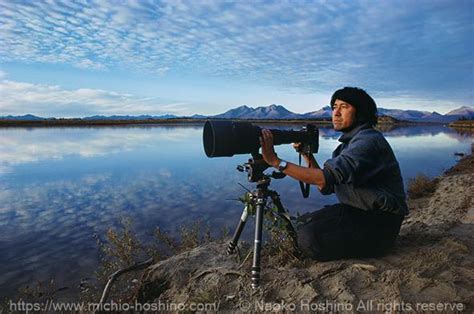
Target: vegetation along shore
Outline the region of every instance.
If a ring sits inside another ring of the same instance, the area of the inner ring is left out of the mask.
[[[381,312],[392,311],[462,311],[473,312],[474,308],[474,211],[474,158],[471,154],[464,157],[453,167],[437,178],[430,178],[420,175],[410,181],[408,190],[410,213],[403,223],[400,236],[394,248],[383,258],[351,259],[327,262],[297,259],[292,255],[287,243],[278,231],[272,231],[263,248],[261,289],[253,290],[250,285],[252,250],[251,244],[242,242],[238,255],[225,255],[229,237],[225,230],[219,238],[212,238],[209,228],[198,223],[182,228],[179,237],[171,236],[159,229],[155,230],[155,243],[144,245],[135,237],[132,226],[126,222],[121,230],[109,230],[105,241],[98,242],[103,254],[102,264],[96,273],[97,279],[82,283],[79,299],[86,302],[158,304],[172,310],[175,305],[214,304],[214,310],[272,311],[289,310],[317,310],[321,311],[370,310]],[[49,299],[64,300],[64,294],[68,291],[50,284],[44,284],[38,287],[23,289],[20,299],[34,301]]]
[[[303,261],[294,258],[282,247],[270,241],[263,255],[262,289],[254,292],[250,287],[250,276],[251,260],[244,258],[253,250],[249,244],[241,249],[241,259],[224,254],[227,245],[225,241],[208,243],[154,264],[146,269],[137,286],[135,298],[141,302],[162,302],[219,301],[220,309],[239,310],[244,304],[254,310],[259,310],[262,303],[280,311],[285,304],[300,309],[305,304],[325,305],[364,310],[386,311],[425,310],[439,310],[450,311],[455,305],[457,310],[472,312],[474,308],[474,190],[474,159],[472,153],[460,160],[458,164],[433,180],[420,175],[411,181],[408,188],[410,213],[403,223],[401,234],[395,247],[384,258],[352,259],[331,262]]]
[[[97,119],[93,120],[76,118],[71,119],[61,118],[55,119],[27,120],[22,120],[0,119],[0,127],[58,127],[102,126],[146,125],[162,125],[185,124],[202,124],[208,119],[204,118],[191,118],[143,119]],[[261,124],[304,124],[331,125],[331,118],[325,119],[230,119],[234,121],[243,121]],[[409,125],[432,124],[434,122],[417,122],[401,120],[388,116],[380,116],[378,120],[378,124],[385,125]],[[464,120],[451,123],[450,126],[457,127],[465,127],[472,128],[474,125],[474,120]],[[222,118],[212,118],[215,120],[229,120]]]

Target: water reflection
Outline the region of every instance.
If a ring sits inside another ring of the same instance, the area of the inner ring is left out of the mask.
[[[180,225],[198,220],[209,223],[216,231],[227,224],[232,230],[242,211],[240,203],[230,200],[239,197],[244,191],[237,183],[241,183],[250,189],[255,187],[246,181],[245,175],[236,171],[235,166],[246,161],[248,156],[241,155],[230,158],[206,159],[202,146],[202,126],[174,126],[144,127],[61,128],[0,129],[0,256],[0,289],[3,297],[20,285],[53,277],[59,282],[67,285],[91,274],[98,261],[94,234],[104,235],[106,229],[118,225],[122,216],[131,217],[140,237],[148,239],[156,226],[174,232]],[[455,163],[454,152],[469,152],[472,137],[441,126],[417,126],[387,130],[385,134],[399,159],[405,181],[419,172],[435,176]],[[297,181],[286,178],[273,181],[271,187],[280,193],[283,203],[293,214],[307,212],[335,202],[335,197],[322,197],[313,187],[310,198],[302,199]],[[321,162],[329,158],[337,145],[340,134],[329,128],[320,128],[320,149],[317,159]],[[298,157],[289,145],[277,146],[277,152],[282,158],[297,163]]]
[[[182,142],[192,137],[201,128],[197,126],[186,128],[166,127],[160,128],[160,132],[147,132],[151,127],[113,128],[32,128],[28,129],[22,128],[0,129],[0,136],[2,143],[0,150],[0,174],[9,171],[13,166],[28,163],[32,163],[45,160],[58,160],[76,156],[87,158],[142,149],[161,143],[169,144]]]

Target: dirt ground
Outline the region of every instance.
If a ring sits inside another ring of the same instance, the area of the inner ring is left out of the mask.
[[[410,213],[404,222],[395,247],[383,258],[353,259],[332,262],[302,261],[293,261],[284,266],[277,266],[267,259],[262,259],[262,272],[261,289],[253,290],[250,286],[250,272],[251,258],[245,261],[224,254],[228,243],[210,243],[160,262],[147,269],[138,292],[138,301],[158,304],[162,309],[177,310],[196,308],[210,310],[271,311],[287,311],[352,312],[356,311],[393,312],[472,312],[474,308],[474,225],[474,174],[473,159],[471,155],[466,157],[440,177],[435,193],[422,199],[409,200]],[[244,246],[241,251],[243,259],[251,248]]]

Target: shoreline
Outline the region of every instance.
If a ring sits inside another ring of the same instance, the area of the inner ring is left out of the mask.
[[[405,220],[395,247],[381,258],[358,258],[327,262],[307,260],[278,263],[275,258],[262,254],[262,268],[261,289],[255,291],[250,288],[250,261],[242,261],[224,254],[227,246],[226,241],[206,243],[194,249],[158,262],[146,269],[139,284],[136,301],[173,304],[200,301],[205,294],[208,302],[218,302],[220,310],[243,310],[242,304],[250,305],[250,310],[260,311],[259,305],[263,304],[273,311],[302,310],[301,304],[333,304],[360,311],[434,311],[445,305],[451,307],[440,309],[446,311],[472,311],[474,307],[474,232],[474,207],[472,195],[474,195],[474,158],[472,153],[459,160],[457,164],[436,178],[436,190],[418,199],[409,199],[410,214]],[[242,256],[251,255],[251,245],[242,246]]]
[[[47,119],[34,121],[30,120],[0,120],[0,128],[23,127],[97,127],[120,126],[150,126],[173,125],[203,125],[208,119],[159,119],[137,120],[93,120],[71,119]],[[279,124],[286,125],[313,124],[325,126],[332,126],[331,120],[297,119],[215,119],[211,118],[211,120],[225,121],[244,122],[259,124]],[[388,126],[427,126],[444,125],[448,126],[448,124],[443,122],[423,122],[401,121],[396,121],[389,119],[381,119],[377,125]]]
[[[474,129],[474,120],[458,120],[460,121],[456,121],[449,124],[448,126],[452,128],[457,128],[463,130],[469,129],[470,130]]]
[[[467,267],[474,264],[473,217],[469,218],[468,213],[473,211],[472,198],[466,199],[473,182],[474,158],[471,154],[462,158],[452,167],[440,174],[437,191],[420,199],[409,200],[410,216],[405,221],[395,249],[382,259],[353,259],[323,263],[310,261],[287,261],[281,265],[281,257],[267,257],[268,250],[262,254],[262,289],[257,295],[250,287],[250,264],[252,255],[247,261],[242,261],[251,248],[244,245],[242,249],[242,260],[236,261],[235,256],[224,255],[229,242],[225,241],[207,243],[160,261],[147,269],[143,275],[139,272],[132,273],[131,280],[122,280],[118,287],[127,286],[126,294],[132,294],[136,302],[174,304],[199,301],[207,297],[209,302],[220,302],[221,310],[239,310],[240,302],[251,302],[259,311],[261,302],[280,308],[281,302],[298,305],[304,302],[319,304],[329,301],[333,304],[351,304],[355,307],[357,302],[374,300],[375,304],[401,303],[434,302],[435,298],[451,304],[463,303],[464,309],[474,309],[474,302],[468,302],[473,293],[466,297],[465,286],[473,291],[474,276]],[[164,283],[168,284],[166,288],[157,295],[156,287]],[[376,296],[369,300],[366,295]],[[464,276],[458,283],[454,280]],[[99,301],[96,296],[91,302]],[[469,205],[468,210],[462,209]],[[56,297],[61,298],[61,292]]]

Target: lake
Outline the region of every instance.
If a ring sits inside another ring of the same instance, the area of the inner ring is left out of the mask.
[[[14,295],[19,286],[53,278],[62,286],[77,287],[81,278],[91,277],[98,264],[99,253],[94,235],[104,238],[107,228],[118,227],[123,217],[130,217],[138,236],[148,240],[157,226],[173,234],[182,225],[199,220],[212,226],[216,234],[226,225],[233,231],[242,211],[241,203],[234,200],[245,192],[239,183],[252,190],[254,185],[248,182],[244,173],[236,171],[236,166],[247,161],[249,155],[239,155],[229,158],[206,158],[202,144],[202,125],[176,125],[168,126],[93,127],[55,128],[0,128],[0,289],[2,298]],[[419,172],[434,177],[456,163],[455,152],[471,152],[472,136],[441,126],[423,126],[401,127],[384,132],[399,161],[406,186],[407,181]],[[272,181],[270,188],[279,192],[284,205],[293,215],[314,210],[337,201],[334,196],[321,196],[313,186],[309,199],[303,199],[297,181],[290,178]],[[321,128],[320,133],[320,150],[316,157],[321,165],[337,146],[340,134],[328,128]],[[298,156],[289,144],[275,147],[281,158],[297,163]],[[253,219],[247,226],[246,236],[252,235]]]

